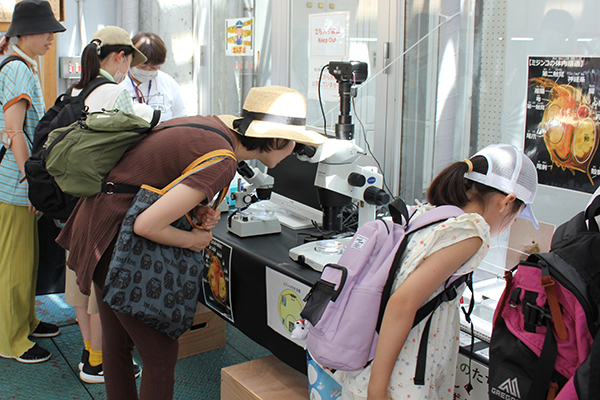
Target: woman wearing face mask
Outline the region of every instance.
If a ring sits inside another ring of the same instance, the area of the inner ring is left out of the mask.
[[[95,33],[91,41],[84,49],[81,59],[81,79],[74,85],[73,96],[77,94],[98,76],[102,76],[118,84],[126,79],[129,69],[145,62],[146,58],[140,51],[135,48],[128,34],[124,29],[114,26],[108,26]],[[133,104],[127,91],[118,85],[102,85],[93,91],[85,100],[90,112],[99,111],[103,108],[108,109],[119,109],[125,112],[134,113]]]
[[[81,59],[81,78],[73,87],[72,95],[77,95],[92,81],[97,77],[101,76],[116,84],[104,84],[94,89],[84,101],[90,113],[104,109],[118,109],[128,113],[134,113],[134,106],[127,91],[118,84],[125,80],[130,68],[146,61],[146,57],[134,47],[129,35],[124,29],[114,26],[108,26],[95,33],[91,41],[84,49]],[[80,379],[87,383],[104,383],[104,376],[102,362],[102,332],[94,290],[89,297],[81,293],[76,283],[76,274],[67,267],[66,272],[65,301],[74,307],[84,344],[81,361],[79,365],[80,373]],[[136,376],[141,372],[139,366],[134,365]]]
[[[139,32],[131,39],[137,49],[147,57],[146,62],[130,69],[128,76],[120,85],[127,89],[134,103],[144,103],[161,111],[161,122],[174,118],[187,116],[187,111],[180,92],[180,88],[176,81],[169,75],[159,70],[160,66],[165,63],[167,51],[166,47],[162,39],[154,33],[146,32]]]

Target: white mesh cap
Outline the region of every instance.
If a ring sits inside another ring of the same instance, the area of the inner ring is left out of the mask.
[[[539,228],[538,223],[533,213],[531,206],[536,196],[538,180],[537,179],[537,171],[532,161],[522,152],[514,146],[505,144],[497,144],[488,146],[476,153],[473,157],[477,156],[481,156],[485,157],[488,163],[488,169],[487,174],[478,173],[473,171],[465,174],[463,177],[497,189],[507,194],[512,193],[520,200],[524,202],[526,206],[519,217],[532,221],[535,227]]]

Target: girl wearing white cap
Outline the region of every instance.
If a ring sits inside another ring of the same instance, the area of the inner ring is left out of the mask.
[[[104,77],[113,84],[104,84],[93,90],[85,100],[85,104],[90,112],[118,109],[128,113],[134,113],[134,106],[129,95],[125,89],[117,84],[125,79],[130,68],[146,61],[146,57],[135,48],[128,34],[124,29],[114,26],[108,26],[97,31],[90,42],[85,48],[81,57],[81,79],[73,85],[72,95],[76,96],[89,84],[98,77]],[[79,364],[79,373],[80,379],[87,383],[104,383],[102,347],[102,330],[93,288],[90,296],[81,293],[76,283],[76,277],[74,272],[67,267],[66,274],[65,301],[74,307],[84,344],[81,360]],[[136,376],[140,374],[140,367],[135,365]]]
[[[241,118],[229,115],[184,117],[163,123],[156,127],[151,134],[128,151],[107,177],[108,181],[138,186],[145,184],[161,188],[180,176],[190,163],[210,151],[223,149],[232,151],[237,161],[257,159],[270,168],[274,167],[294,150],[295,142],[317,146],[324,142],[326,137],[305,129],[306,105],[304,97],[294,90],[277,86],[251,89],[245,101]],[[178,341],[132,317],[115,311],[107,303],[97,300],[103,328],[103,355],[107,400],[138,398],[131,361],[133,345],[137,348],[144,365],[139,398],[167,400],[173,397],[175,368],[178,352]],[[134,233],[159,244],[197,251],[203,250],[212,240],[210,229],[216,225],[221,213],[206,206],[222,188],[227,187],[235,175],[237,167],[235,160],[227,158],[187,177],[139,215],[133,225]],[[67,263],[77,274],[80,289],[88,293],[92,280],[99,294],[103,287],[120,226],[134,198],[133,194],[101,194],[81,199],[56,241],[71,252]],[[205,230],[195,229],[189,232],[175,228],[171,224],[190,211],[194,211]],[[211,128],[172,126],[185,123],[205,125]]]
[[[11,24],[6,34],[7,38],[17,37],[17,42],[13,46],[13,55],[18,58],[6,64],[0,72],[0,135],[2,139],[0,169],[0,242],[2,246],[0,257],[0,356],[26,363],[36,363],[48,360],[51,356],[48,351],[32,341],[28,337],[51,337],[59,334],[59,327],[39,321],[35,313],[35,301],[38,255],[37,212],[28,201],[27,184],[24,179],[24,163],[30,156],[35,127],[46,111],[38,74],[37,58],[46,54],[53,44],[55,33],[67,30],[56,19],[48,1],[24,0],[15,5]]]
[[[537,171],[531,160],[513,145],[493,145],[485,148],[469,159],[451,164],[436,177],[427,192],[428,204],[417,205],[415,217],[436,206],[451,205],[461,208],[465,214],[425,228],[410,236],[407,248],[402,257],[400,271],[395,278],[391,296],[385,310],[374,361],[359,371],[338,371],[333,375],[343,386],[343,399],[386,399],[452,399],[459,343],[459,293],[454,300],[442,303],[431,316],[424,355],[419,352],[428,317],[412,328],[417,310],[428,301],[442,291],[450,278],[466,274],[478,267],[488,250],[490,238],[498,235],[510,227],[517,216],[529,219],[537,226],[529,205],[534,201],[537,188]]]

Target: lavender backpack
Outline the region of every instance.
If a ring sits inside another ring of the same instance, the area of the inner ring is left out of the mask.
[[[407,244],[409,234],[419,229],[464,213],[460,208],[452,206],[439,206],[416,218],[408,224],[409,214],[403,201],[397,197],[389,206],[394,222],[381,220],[369,222],[360,227],[339,260],[338,264],[327,264],[323,270],[321,277],[313,286],[305,299],[306,304],[301,314],[302,318],[310,322],[306,344],[312,358],[325,367],[342,370],[355,370],[363,367],[374,358],[378,335],[377,331],[390,293],[395,274]],[[420,309],[413,327],[427,316],[445,300],[451,300],[456,297],[456,288],[466,280],[466,276],[451,283],[449,288]]]

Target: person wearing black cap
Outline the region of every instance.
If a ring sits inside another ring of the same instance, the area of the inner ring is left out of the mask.
[[[59,328],[52,324],[41,322],[35,314],[35,299],[38,257],[37,212],[28,201],[27,184],[24,178],[24,162],[30,155],[35,127],[46,111],[39,78],[37,74],[38,65],[36,60],[47,53],[54,41],[54,33],[67,30],[56,19],[48,2],[39,0],[23,0],[15,5],[11,23],[5,36],[9,38],[16,37],[17,41],[13,46],[13,55],[19,57],[4,66],[0,72],[0,136],[6,152],[0,163],[0,241],[3,247],[0,256],[0,356],[26,363],[36,363],[48,360],[51,354],[33,341],[29,337],[51,337],[59,334]]]

